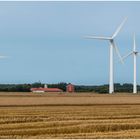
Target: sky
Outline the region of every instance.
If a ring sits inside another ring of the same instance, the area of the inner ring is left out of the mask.
[[[95,85],[108,84],[109,78],[109,42],[105,41],[91,40],[85,39],[84,36],[89,35],[94,35],[111,36],[125,17],[129,17],[121,31],[115,39],[117,45],[122,56],[123,56],[132,50],[133,42],[133,34],[135,31],[137,50],[140,51],[140,27],[139,29],[140,21],[139,17],[140,9],[140,2],[87,2],[47,2],[4,2],[0,1],[0,55],[4,55],[9,57],[0,60],[0,83],[31,83],[40,81],[43,83],[55,83],[64,82],[82,85]],[[114,51],[114,83],[133,83],[133,58],[132,56],[125,60],[125,64],[121,64],[117,56]],[[137,59],[137,81],[140,85],[140,56]]]

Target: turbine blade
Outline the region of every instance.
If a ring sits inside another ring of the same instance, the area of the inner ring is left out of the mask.
[[[113,44],[113,46],[122,64],[123,63],[124,63],[119,51],[118,48],[114,42],[112,42]]]
[[[138,51],[137,55],[140,56],[140,53]]]
[[[136,43],[135,38],[135,34],[134,32],[133,43],[134,43],[133,46],[133,50],[135,53],[136,49]]]
[[[5,58],[7,58],[7,56],[4,56],[0,55],[0,59]]]
[[[127,19],[127,16],[122,22],[113,35],[112,38],[115,38],[122,28]]]
[[[132,52],[131,52],[126,55],[122,57],[122,60],[126,59],[128,57],[134,53]]]
[[[110,37],[106,37],[94,36],[86,36],[84,37],[88,39],[92,39],[105,40],[111,40],[111,38]]]

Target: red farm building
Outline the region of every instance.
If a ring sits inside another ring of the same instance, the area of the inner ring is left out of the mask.
[[[66,88],[66,91],[69,92],[75,92],[75,90],[74,85],[70,84],[68,84]]]
[[[30,89],[32,93],[33,92],[62,92],[64,91],[58,88],[48,88],[45,84],[45,87],[43,89],[42,87],[38,88],[32,88]]]

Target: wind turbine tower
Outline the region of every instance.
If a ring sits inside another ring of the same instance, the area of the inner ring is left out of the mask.
[[[94,36],[86,36],[87,39],[93,39],[104,40],[108,40],[110,44],[110,58],[109,63],[110,61],[109,72],[109,92],[111,95],[114,91],[114,79],[113,74],[114,76],[113,71],[114,73],[113,67],[114,69],[113,62],[113,51],[114,49],[120,59],[123,64],[122,58],[119,51],[117,46],[116,45],[114,40],[115,38],[118,34],[122,28],[127,19],[128,18],[125,18],[115,32],[111,37]]]
[[[134,71],[133,69],[134,74],[133,85],[133,93],[136,94],[137,92],[137,88],[136,75],[136,70],[137,66],[136,68],[137,62],[137,55],[140,55],[140,54],[137,50],[136,52],[136,46],[135,35],[134,33],[133,42],[133,51],[132,51],[122,58],[123,59],[127,58],[128,56],[133,55],[134,60],[133,64],[134,62],[133,67]]]

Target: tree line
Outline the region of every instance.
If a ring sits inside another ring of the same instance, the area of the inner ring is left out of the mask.
[[[27,84],[0,84],[0,91],[11,92],[30,92],[30,89],[33,88],[44,87],[44,84],[40,82],[35,82],[37,83]],[[74,85],[75,87],[75,91],[78,92],[91,92],[104,93],[108,93],[109,87],[109,85],[101,85],[95,86],[79,85]],[[124,83],[126,84],[115,83],[117,84],[114,84],[115,92],[132,92],[133,90],[133,85],[131,84]],[[48,88],[58,88],[64,90],[62,91],[66,91],[66,87],[68,84],[69,83],[60,82],[62,83],[51,84],[47,84],[48,86]],[[140,90],[140,85],[137,86],[138,90],[139,92]]]

